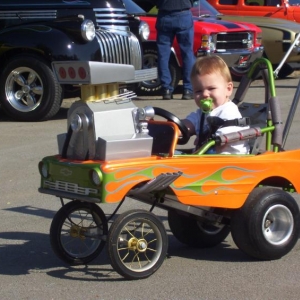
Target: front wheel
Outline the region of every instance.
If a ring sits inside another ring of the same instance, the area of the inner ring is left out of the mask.
[[[219,244],[229,235],[230,231],[229,225],[221,224],[214,224],[207,222],[203,221],[199,221],[191,217],[182,215],[176,211],[170,210],[168,213],[168,222],[171,230],[174,236],[182,243],[192,247],[201,248],[205,248],[217,246]]]
[[[279,189],[266,188],[256,188],[248,197],[244,205],[233,213],[231,221],[231,231],[233,239],[239,249],[248,255],[261,260],[271,260],[278,259],[290,252],[298,240],[299,234],[300,217],[298,205],[292,196],[286,192]]]
[[[162,223],[153,213],[142,210],[131,210],[119,215],[117,219],[111,225],[108,236],[108,251],[112,266],[116,272],[117,272],[126,279],[142,279],[148,277],[159,269],[166,257],[168,245],[168,239],[165,228]]]
[[[53,251],[61,260],[69,264],[74,265],[86,264],[96,258],[102,251],[105,245],[105,241],[108,231],[108,227],[107,220],[104,213],[100,207],[96,204],[77,201],[71,201],[65,205],[57,212],[52,221],[50,231],[50,240]]]
[[[45,61],[35,56],[24,55],[22,56],[16,56],[5,63],[5,66],[1,73],[0,80],[0,102],[5,113],[13,119],[21,121],[38,121],[50,119],[52,117],[59,111],[63,96],[62,89],[56,80],[52,71]]]

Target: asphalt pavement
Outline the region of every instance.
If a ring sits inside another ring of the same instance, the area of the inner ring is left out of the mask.
[[[54,215],[61,206],[58,198],[38,192],[40,177],[38,170],[38,162],[45,156],[58,153],[56,135],[67,131],[66,117],[68,108],[76,99],[66,99],[56,118],[45,122],[15,122],[8,119],[0,109],[0,300],[24,299],[39,300],[63,299],[68,300],[90,300],[101,299],[106,300],[127,299],[135,300],[178,299],[274,299],[299,299],[300,291],[300,245],[299,241],[289,254],[276,261],[256,261],[243,254],[235,245],[230,236],[221,244],[214,248],[200,250],[187,247],[174,238],[168,227],[165,210],[154,209],[154,213],[161,218],[166,227],[169,238],[168,256],[159,270],[147,279],[136,281],[126,281],[112,269],[105,249],[100,256],[87,266],[70,267],[58,259],[52,251],[49,240],[49,228]],[[150,105],[163,108],[182,118],[196,108],[193,100],[180,100],[181,94],[176,94],[173,100],[164,101],[159,97],[138,97],[133,101],[139,107]],[[286,120],[290,108],[298,85],[299,77],[292,76],[284,80],[276,80],[276,91],[281,103],[283,120]],[[300,120],[299,107],[297,107],[285,148],[291,149],[300,148]],[[246,94],[245,101],[264,102],[264,83],[260,80],[253,82]],[[130,199],[120,210],[124,211],[133,208],[143,208],[144,204]],[[108,214],[114,210],[114,205],[106,204],[101,207]],[[296,193],[295,199],[300,203]]]

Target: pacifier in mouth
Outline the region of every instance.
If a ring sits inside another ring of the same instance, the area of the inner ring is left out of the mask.
[[[213,109],[213,102],[212,98],[208,98],[204,99],[201,99],[200,102],[200,107],[203,113],[208,113],[212,111]]]

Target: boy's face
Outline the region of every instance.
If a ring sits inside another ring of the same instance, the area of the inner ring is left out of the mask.
[[[202,75],[198,75],[192,79],[192,83],[194,92],[194,98],[197,106],[200,107],[200,100],[203,99],[212,98],[213,102],[213,108],[220,106],[229,101],[231,95],[233,91],[233,82],[228,82],[222,77],[220,73],[215,73]]]

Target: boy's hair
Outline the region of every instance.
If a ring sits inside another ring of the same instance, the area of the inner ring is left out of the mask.
[[[231,82],[233,80],[232,79],[229,68],[225,62],[221,57],[217,56],[204,56],[206,57],[197,58],[192,68],[191,73],[191,79],[192,79],[198,75],[204,75],[219,72],[222,76],[227,82]]]

